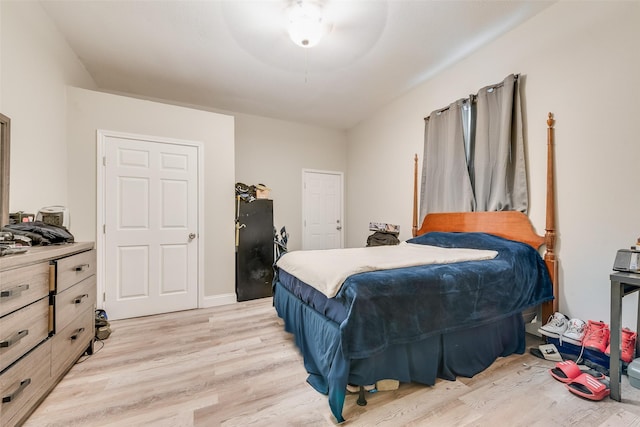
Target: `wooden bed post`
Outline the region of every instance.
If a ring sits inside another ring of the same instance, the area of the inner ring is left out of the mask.
[[[558,269],[555,251],[556,232],[555,221],[555,190],[554,161],[554,122],[553,115],[550,111],[548,114],[547,126],[547,185],[545,241],[546,251],[544,255],[544,259],[550,274],[553,285],[553,293],[555,300],[542,304],[542,319],[540,319],[543,323],[555,312],[559,310],[559,290],[557,273]]]
[[[418,178],[417,180],[418,172],[418,156],[419,155],[415,154],[414,161],[414,175],[413,198],[413,215],[412,232],[412,236],[416,238],[418,227],[418,213],[417,196]]]

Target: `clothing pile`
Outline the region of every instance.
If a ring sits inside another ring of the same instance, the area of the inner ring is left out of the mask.
[[[263,184],[258,184],[249,186],[241,182],[237,182],[235,186],[236,197],[237,196],[242,200],[246,202],[251,202],[257,199],[262,199],[269,198],[269,192],[272,190]]]
[[[368,236],[367,241],[367,247],[389,245],[398,245],[400,242],[398,238],[398,233],[393,232],[379,231],[375,231],[372,235]]]
[[[41,221],[26,222],[6,225],[0,231],[13,233],[14,239],[18,236],[23,236],[29,239],[30,245],[34,246],[39,245],[50,245],[68,243],[74,242],[74,236],[64,227],[46,223]]]
[[[280,235],[274,226],[274,239],[275,257],[274,266],[278,259],[288,251],[287,246],[288,239],[290,234],[286,231],[286,226],[283,226],[280,231]]]
[[[375,232],[367,238],[367,247],[375,246],[394,245],[398,245],[400,242],[398,238],[401,226],[392,224],[376,222],[369,222],[369,230]]]

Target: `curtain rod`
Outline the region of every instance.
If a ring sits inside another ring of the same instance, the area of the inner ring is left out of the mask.
[[[501,82],[493,85],[487,86],[486,85],[487,90],[493,90],[504,86],[504,81]],[[477,94],[473,95],[471,95],[467,98],[463,98],[458,101],[464,102],[462,103],[466,103],[473,100],[477,97]],[[435,114],[440,114],[445,111],[449,110],[450,106],[448,106],[441,109],[434,111]],[[519,74],[514,74],[514,80],[517,80],[519,78]],[[426,117],[425,116],[424,121],[429,120],[430,116],[430,115]]]
[[[470,95],[470,97],[461,99],[454,102],[461,102],[464,104],[470,102],[474,97],[475,99],[476,95]],[[440,114],[450,109],[450,105],[441,109],[435,111],[431,114]],[[423,119],[428,121],[431,115],[426,117]]]

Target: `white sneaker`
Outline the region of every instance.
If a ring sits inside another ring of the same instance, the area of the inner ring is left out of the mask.
[[[561,335],[561,342],[565,341],[581,347],[583,338],[586,332],[587,326],[583,320],[574,318],[569,320],[567,330]]]
[[[563,313],[556,312],[549,318],[548,323],[542,326],[538,330],[538,332],[546,336],[559,339],[563,333],[568,329],[568,323],[569,319]]]

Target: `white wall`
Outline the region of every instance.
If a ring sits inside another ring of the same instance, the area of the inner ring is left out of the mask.
[[[11,212],[21,210],[34,213],[44,206],[68,203],[66,131],[66,86],[70,84],[87,88],[94,88],[95,84],[78,59],[57,31],[38,3],[34,2],[13,2],[1,1],[0,6],[1,14],[0,45],[1,66],[0,94],[2,113],[11,118],[11,166],[10,177],[11,187],[9,208]]]
[[[67,132],[69,160],[69,208],[73,215],[73,233],[77,240],[96,240],[96,166],[97,162],[96,133],[98,129],[167,138],[202,142],[204,146],[205,181],[204,186],[205,201],[204,236],[204,295],[210,297],[215,295],[224,302],[235,301],[234,246],[233,214],[234,210],[234,119],[230,116],[143,100],[70,87],[68,91],[68,123]]]
[[[288,250],[302,249],[302,169],[309,169],[340,172],[346,173],[346,133],[340,130],[336,130],[256,116],[236,114],[236,159],[236,180],[248,185],[263,183],[272,189],[271,196],[274,201],[274,224],[278,231],[284,225],[290,235]]]
[[[11,198],[10,210],[35,212],[43,206],[61,204],[70,207],[71,230],[77,240],[96,240],[96,153],[95,132],[97,128],[205,141],[207,198],[206,207],[207,237],[206,260],[219,259],[207,265],[204,290],[210,304],[234,299],[233,255],[233,188],[236,181],[251,183],[265,182],[273,189],[275,222],[279,229],[284,224],[291,234],[290,249],[301,247],[301,171],[305,168],[346,172],[346,132],[248,115],[238,115],[235,127],[238,156],[233,155],[234,119],[222,115],[79,89],[97,89],[95,84],[37,2],[2,2],[0,6],[0,107],[12,120]],[[229,224],[228,229],[213,228],[213,224]],[[158,111],[165,119],[149,119]],[[237,162],[239,166],[236,179],[233,168]]]
[[[490,84],[499,82],[510,73],[522,73],[525,79],[528,157],[530,181],[530,216],[538,232],[544,233],[545,222],[546,144],[546,118],[549,111],[556,116],[556,143],[558,252],[560,261],[560,310],[569,316],[595,320],[609,320],[609,279],[616,250],[631,245],[640,234],[640,198],[637,191],[640,148],[636,126],[640,111],[640,86],[635,78],[640,74],[640,2],[559,2],[496,41],[453,66],[386,107],[349,132],[348,166],[349,222],[348,245],[359,246],[367,236],[366,224],[372,219],[402,224],[402,238],[409,238],[411,231],[412,160],[414,153],[422,154],[424,119],[432,111]],[[631,327],[635,325],[635,298],[626,298],[623,308],[623,325]],[[365,188],[376,188],[373,196],[365,192]],[[391,172],[373,174],[372,169]]]
[[[228,165],[236,164],[236,175],[221,177],[215,168],[208,169],[207,182],[227,179],[225,202],[233,199],[233,182],[263,182],[273,188],[277,226],[285,225],[292,233],[291,247],[299,245],[295,222],[300,226],[299,182],[302,168],[325,169],[347,172],[347,246],[362,246],[366,240],[368,221],[392,222],[402,225],[402,239],[410,236],[413,153],[422,153],[424,116],[458,98],[463,97],[514,72],[522,73],[526,83],[526,106],[532,221],[540,233],[544,228],[546,115],[550,110],[556,114],[558,213],[560,272],[560,309],[569,315],[589,319],[608,319],[609,275],[616,249],[630,245],[640,233],[638,221],[640,198],[635,195],[640,149],[633,123],[640,114],[640,86],[634,80],[640,73],[640,52],[636,44],[640,37],[640,4],[636,2],[559,2],[524,24],[379,111],[348,133],[346,150],[341,132],[239,114],[235,128],[237,144],[235,157],[228,158]],[[72,134],[67,148],[67,85],[95,89],[94,83],[36,2],[0,2],[0,107],[12,120],[12,189],[10,209],[32,211],[49,204],[68,204],[72,209],[72,231],[84,239],[93,237],[95,214],[80,205],[86,191],[95,192],[95,145],[87,145]],[[233,279],[220,286],[207,282],[207,294],[224,294],[233,290]],[[633,325],[635,301],[625,301],[624,325]],[[207,272],[207,281],[218,273]],[[227,217],[234,218],[232,206]]]
[[[2,2],[0,6],[1,66],[0,94],[2,113],[12,119],[10,211],[22,210],[34,213],[43,206],[61,204],[69,207],[71,214],[71,231],[78,240],[95,240],[96,201],[96,128],[126,131],[205,141],[205,155],[212,157],[205,178],[208,184],[205,211],[207,223],[233,222],[233,185],[234,181],[233,118],[211,113],[161,105],[72,88],[67,101],[67,89],[69,85],[95,90],[96,85],[37,2]],[[217,296],[224,302],[234,300],[233,253],[233,231],[217,234],[212,226],[207,231],[205,252],[206,265],[204,295]],[[206,298],[204,304],[216,304],[216,298]],[[87,114],[85,123],[78,123],[83,114]],[[188,132],[183,130],[195,127]]]

